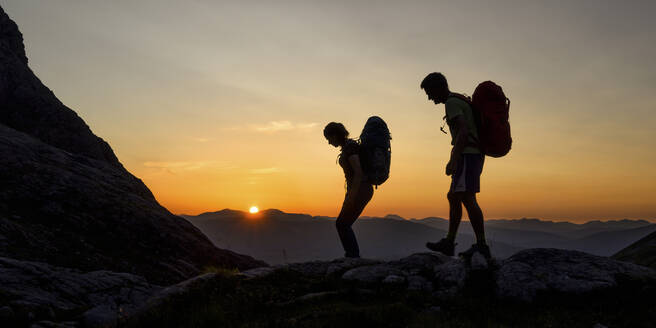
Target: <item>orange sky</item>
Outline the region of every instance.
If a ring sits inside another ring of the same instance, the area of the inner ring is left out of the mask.
[[[337,215],[344,194],[343,175],[336,162],[337,150],[328,145],[320,132],[326,123],[339,120],[357,137],[368,115],[379,115],[387,121],[393,135],[391,178],[376,192],[364,215],[397,214],[406,217],[446,216],[449,178],[443,174],[451,139],[439,131],[444,108],[428,102],[418,84],[427,72],[444,71],[453,90],[471,94],[477,83],[490,78],[503,86],[512,103],[510,115],[514,144],[508,157],[486,160],[479,200],[487,218],[534,217],[575,221],[617,218],[656,218],[656,151],[656,75],[653,13],[656,5],[647,1],[628,5],[613,1],[541,2],[534,3],[502,1],[495,4],[439,2],[288,2],[213,3],[208,1],[91,3],[17,1],[0,1],[23,32],[31,67],[65,104],[76,110],[96,134],[108,141],[125,167],[143,180],[162,204],[174,213],[194,214],[228,208],[247,210],[251,205],[317,215]]]

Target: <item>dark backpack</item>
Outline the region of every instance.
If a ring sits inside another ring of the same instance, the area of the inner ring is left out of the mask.
[[[478,144],[476,144],[485,155],[493,157],[501,157],[505,155],[510,151],[512,143],[509,120],[509,111],[510,101],[505,95],[501,87],[491,81],[486,81],[479,84],[475,90],[472,98],[467,97],[459,94],[453,94],[453,96],[465,101],[471,106],[479,137]]]
[[[368,180],[371,184],[377,186],[382,184],[388,179],[389,175],[391,159],[391,146],[390,142],[391,138],[389,130],[383,119],[377,116],[372,116],[367,121],[360,136],[360,156],[362,169]]]

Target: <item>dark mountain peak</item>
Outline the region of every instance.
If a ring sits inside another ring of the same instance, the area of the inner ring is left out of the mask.
[[[36,138],[45,143],[71,153],[83,155],[93,159],[104,161],[115,167],[123,168],[111,148],[105,141],[94,135],[84,121],[72,110],[61,103],[50,89],[43,85],[27,65],[28,60],[25,53],[22,35],[15,24],[0,7],[0,77],[0,101],[2,105],[0,109],[0,123]]]
[[[244,218],[252,214],[247,212],[239,210],[230,209],[226,208],[218,211],[212,212],[206,212],[201,214],[196,217],[200,218],[213,217],[213,218],[226,217],[234,218],[236,217],[240,218]],[[264,217],[282,215],[292,215],[277,209],[265,209],[267,210],[262,210],[257,213],[258,216]],[[190,215],[188,217],[195,217]]]
[[[277,215],[292,214],[290,213],[286,213],[280,210],[276,209],[265,209],[267,210],[263,210],[259,212],[263,214],[264,215]]]
[[[536,218],[524,218],[526,217],[519,219],[518,221],[522,222],[526,222],[541,223],[541,222],[548,223],[555,223],[552,221],[547,220],[543,220]],[[509,221],[513,221],[511,220],[506,220]]]
[[[586,227],[592,226],[607,227],[623,227],[630,228],[639,227],[652,224],[645,220],[620,219],[621,220],[609,220],[605,221],[597,220],[591,220],[580,225]]]
[[[305,221],[313,219],[311,215],[303,214],[287,213],[277,209],[270,209],[262,210],[256,213],[251,213],[243,211],[228,209],[224,209],[219,211],[203,213],[197,216],[183,216],[186,218],[193,221],[198,220],[242,220],[245,222],[294,221]]]
[[[387,215],[383,217],[386,219],[402,220],[406,220],[404,218],[398,215],[394,214],[387,214]]]
[[[579,225],[584,226],[596,226],[603,225],[604,223],[603,221],[599,220],[589,220],[591,221],[587,221]],[[606,222],[610,222],[612,221],[608,221]]]
[[[4,11],[2,7],[0,7],[0,50],[3,56],[7,56],[11,53],[16,56],[18,60],[24,64],[28,64],[28,59],[27,59],[24,46],[22,33],[19,31],[18,27],[14,21],[10,19]]]
[[[247,213],[243,211],[242,211],[225,208],[221,210],[213,212],[206,212],[199,215],[197,216],[199,217],[214,216],[226,216],[235,217],[235,216],[239,217],[243,216]]]
[[[449,220],[444,218],[438,217],[425,217],[427,218],[419,219],[419,221],[425,220],[428,221],[447,221]]]
[[[217,248],[196,228],[186,220],[172,214],[157,202],[148,188],[137,178],[124,169],[107,143],[93,134],[84,121],[72,110],[62,104],[28,67],[20,32],[4,11],[0,9],[0,168],[0,257],[9,257],[20,260],[45,262],[51,265],[84,270],[108,270],[133,273],[159,284],[179,281],[199,273],[207,266],[245,269],[267,264],[243,255]]]

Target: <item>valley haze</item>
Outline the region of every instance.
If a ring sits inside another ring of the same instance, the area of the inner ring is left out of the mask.
[[[254,214],[236,210],[225,209],[217,212],[207,212],[196,216],[181,215],[202,231],[218,247],[250,255],[272,264],[334,259],[344,256],[335,229],[335,217],[288,213],[275,209],[267,209]],[[486,220],[486,234],[494,256],[500,259],[506,258],[521,250],[531,248],[553,248],[577,250],[600,256],[610,256],[655,231],[656,224],[643,220],[595,220],[584,223],[558,222],[535,219],[524,218],[515,220],[501,219]],[[384,217],[362,217],[352,226],[358,238],[363,257],[385,260],[393,260],[418,252],[426,251],[425,242],[438,240],[447,234],[448,220],[437,217],[429,217],[421,219],[406,219],[397,215],[388,215]],[[476,240],[468,220],[461,223],[457,240],[456,252],[466,249]]]

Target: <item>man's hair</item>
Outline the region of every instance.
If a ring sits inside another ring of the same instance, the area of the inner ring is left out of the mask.
[[[325,137],[327,138],[332,135],[337,136],[341,138],[347,138],[349,134],[349,133],[346,129],[342,123],[333,122],[329,122],[325,127],[323,132]]]
[[[442,73],[436,72],[432,72],[425,77],[421,83],[420,88],[426,90],[430,89],[433,90],[437,89],[440,90],[444,89],[448,90],[448,85],[447,81],[445,77]]]

